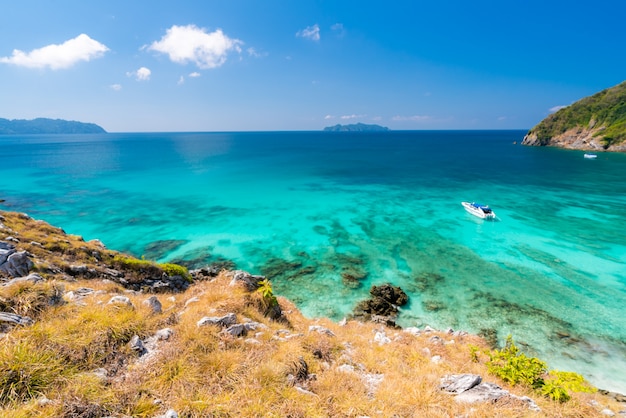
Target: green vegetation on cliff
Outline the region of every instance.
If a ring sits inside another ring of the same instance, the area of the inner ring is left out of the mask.
[[[389,131],[389,128],[374,124],[369,124],[358,123],[354,124],[343,125],[339,124],[333,126],[325,127],[323,130],[327,132],[374,132]]]
[[[612,145],[618,144],[626,141],[626,81],[618,85],[582,99],[571,105],[564,108],[549,116],[529,131],[528,136],[535,134],[540,145],[549,145],[551,139],[571,129],[576,128],[594,130],[594,136],[600,140],[605,149]]]
[[[78,134],[107,133],[102,127],[92,123],[86,123],[75,121],[70,121],[59,119],[38,118],[31,120],[11,120],[0,118],[0,134]]]

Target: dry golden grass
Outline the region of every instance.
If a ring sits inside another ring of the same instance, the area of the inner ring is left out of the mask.
[[[143,302],[152,295],[127,291],[117,284],[95,280],[64,280],[62,275],[50,273],[45,283],[0,287],[0,307],[4,310],[28,315],[37,320],[32,326],[16,328],[0,339],[0,417],[154,417],[174,408],[181,417],[578,417],[601,416],[601,408],[610,408],[615,412],[626,408],[599,394],[574,393],[569,402],[557,403],[521,386],[512,387],[487,373],[488,347],[482,339],[471,335],[453,336],[444,332],[423,333],[417,336],[376,324],[351,321],[342,326],[325,319],[306,319],[290,301],[278,298],[287,321],[277,322],[264,317],[256,294],[247,292],[242,286],[230,286],[230,278],[223,274],[213,281],[194,283],[185,293],[157,295],[164,309],[156,314]],[[493,403],[461,404],[439,389],[440,380],[445,374],[477,373],[486,381],[494,382],[518,396],[530,396],[540,407],[542,412],[533,412],[521,401],[503,400]],[[5,223],[22,242],[36,240],[44,247],[51,242],[69,241],[71,246],[85,247],[103,254],[107,250],[64,234],[59,230],[16,215],[3,213]],[[242,338],[225,334],[219,326],[198,326],[198,321],[205,316],[220,316],[235,312],[239,324],[247,319],[263,324]],[[129,343],[134,334],[147,343],[163,327],[174,331],[169,339],[157,341],[149,353],[141,356],[130,348]],[[54,252],[52,264],[73,260],[88,264],[92,259],[67,246],[62,252]],[[70,299],[67,292],[89,287],[95,291],[84,297]],[[128,296],[133,306],[107,303],[115,295]],[[40,263],[46,262],[47,252],[38,245],[32,245]],[[392,342],[382,345],[374,341],[375,332],[383,332]],[[309,325],[320,325],[332,331],[333,336],[309,330]],[[64,295],[65,303],[49,303],[60,295]],[[306,376],[295,382],[289,375]],[[301,371],[305,362],[309,377]],[[0,240],[8,234],[0,229]]]

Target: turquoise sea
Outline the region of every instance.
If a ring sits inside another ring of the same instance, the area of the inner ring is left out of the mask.
[[[551,368],[578,372],[600,387],[626,394],[626,155],[601,153],[596,160],[583,159],[583,152],[520,146],[525,131],[403,131],[376,133],[286,132],[228,133],[174,133],[0,136],[0,208],[23,212],[63,228],[67,232],[101,240],[110,248],[161,261],[185,260],[192,265],[231,261],[239,268],[270,277],[278,294],[291,298],[309,316],[327,316],[339,321],[367,294],[371,285],[388,282],[401,286],[411,298],[399,317],[400,325],[460,329],[495,337],[502,343],[508,334],[529,354],[545,359]],[[465,200],[490,204],[499,219],[486,222],[466,213],[460,203]]]

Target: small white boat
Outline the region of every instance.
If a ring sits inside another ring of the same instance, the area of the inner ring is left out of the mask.
[[[485,205],[473,202],[461,202],[466,211],[473,215],[483,219],[495,219],[496,215],[494,211],[487,205]]]
[[[597,158],[597,155],[595,154],[591,154],[585,153],[584,156],[585,159],[593,159]]]

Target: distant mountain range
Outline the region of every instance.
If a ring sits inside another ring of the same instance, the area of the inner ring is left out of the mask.
[[[58,119],[37,118],[32,120],[21,120],[17,119],[11,120],[0,118],[0,134],[80,134],[107,133],[102,127],[92,123],[86,123],[75,121],[70,121]]]
[[[361,132],[384,131],[389,131],[389,128],[374,124],[368,124],[359,123],[355,124],[351,124],[345,125],[338,124],[333,126],[325,127],[322,131],[337,132]]]
[[[580,100],[551,114],[529,131],[521,144],[535,146],[550,146],[573,149],[617,151],[626,152],[626,80],[620,84]]]

